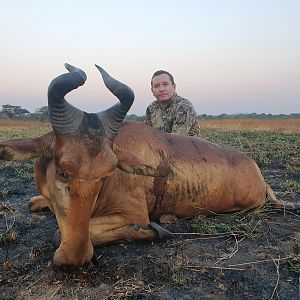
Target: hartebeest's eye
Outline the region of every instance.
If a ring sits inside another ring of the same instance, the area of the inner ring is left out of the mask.
[[[58,180],[64,183],[67,183],[69,179],[69,175],[64,171],[60,168],[58,168],[56,172],[56,176]]]

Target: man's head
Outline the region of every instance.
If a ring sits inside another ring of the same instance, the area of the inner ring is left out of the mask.
[[[176,89],[176,84],[175,84],[173,76],[168,72],[163,70],[159,70],[154,73],[151,80],[151,90],[154,96],[157,100],[161,102],[165,102],[169,100],[174,94]]]

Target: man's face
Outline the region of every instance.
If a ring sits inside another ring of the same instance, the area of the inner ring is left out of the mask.
[[[175,93],[176,85],[172,83],[168,75],[166,74],[162,74],[157,76],[153,77],[152,82],[152,87],[151,89],[154,96],[158,101],[163,102],[169,100],[174,94]]]

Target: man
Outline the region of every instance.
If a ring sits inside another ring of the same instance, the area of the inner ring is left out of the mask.
[[[172,133],[193,136],[199,136],[199,128],[197,114],[191,102],[176,94],[176,85],[173,77],[168,71],[160,70],[153,74],[151,81],[151,90],[154,96],[157,100],[153,102],[147,107],[145,123],[155,128],[168,133]]]

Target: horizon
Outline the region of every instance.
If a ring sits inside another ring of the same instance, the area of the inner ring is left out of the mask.
[[[52,79],[66,71],[63,64],[68,62],[84,70],[88,77],[86,84],[66,96],[67,100],[73,105],[87,112],[98,112],[116,104],[116,99],[105,87],[94,64],[99,64],[112,76],[128,85],[135,91],[136,99],[128,114],[144,115],[148,105],[155,100],[150,90],[150,80],[154,72],[159,69],[165,69],[174,76],[178,94],[192,102],[198,115],[243,114],[259,113],[274,114],[291,114],[300,112],[300,18],[300,2],[295,0],[282,1],[274,0],[244,2],[233,0],[225,3],[215,0],[209,2],[189,0],[183,3],[167,0],[163,2],[156,0],[149,2],[135,0],[117,1],[108,4],[104,1],[87,1],[83,4],[78,1],[62,1],[54,0],[49,3],[43,3],[36,0],[4,2],[0,14],[0,23],[2,30],[2,48],[0,104],[18,105],[32,112],[43,106],[47,106],[47,88]]]
[[[197,114],[198,117],[209,117],[207,118],[214,117],[219,117],[223,116],[232,117],[236,116],[240,117],[247,116],[263,116],[270,117],[268,116],[277,117],[285,116],[287,117],[291,117],[295,116],[296,118],[300,118],[300,113],[289,113],[285,114],[281,113],[279,114],[265,113],[248,112],[250,113],[245,112],[247,113],[236,113],[208,114],[204,113],[200,114]],[[2,112],[6,113],[3,110],[3,106],[15,106],[21,109],[26,109],[32,115],[39,112],[38,110],[41,108],[37,108],[33,111],[30,111],[20,105],[12,105],[8,103],[7,103],[3,105],[2,106],[2,110],[0,110],[0,114]],[[140,118],[145,116],[145,114],[144,114],[127,113],[125,119],[126,117],[130,117],[132,116]]]

